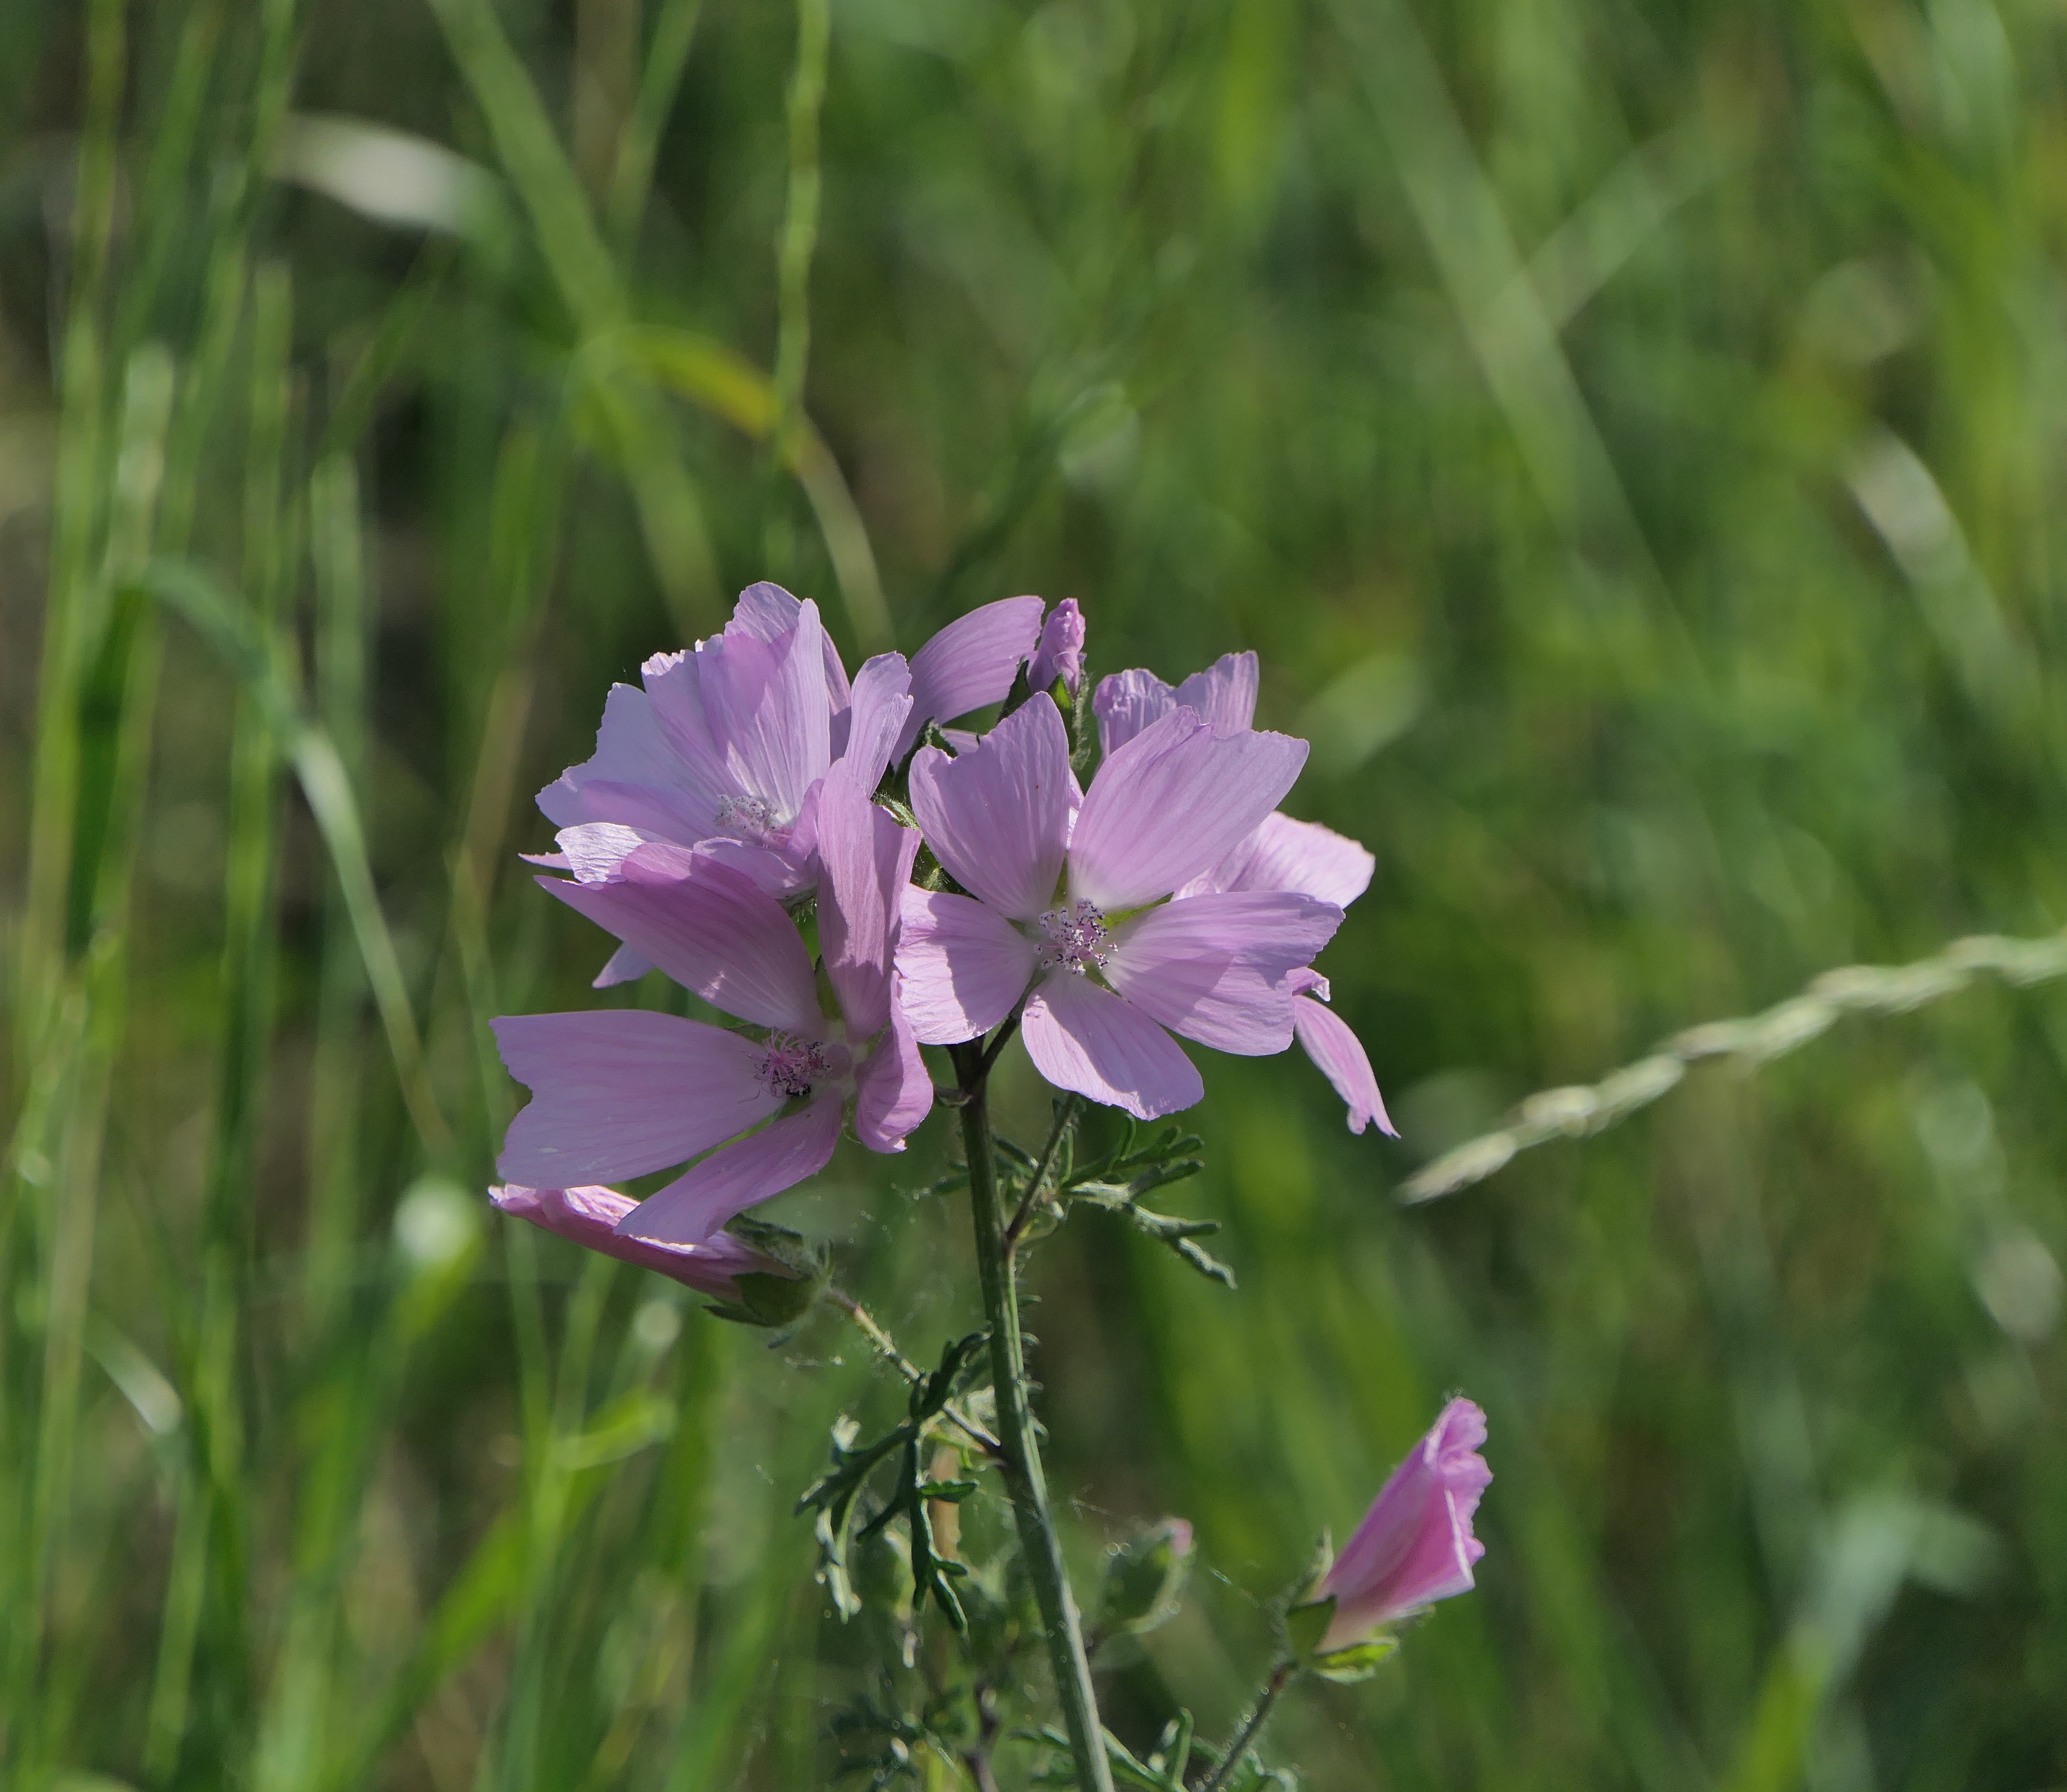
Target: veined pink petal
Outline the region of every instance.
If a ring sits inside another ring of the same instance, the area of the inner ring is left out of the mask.
[[[620,945],[592,982],[591,986],[599,989],[609,988],[637,979],[655,966],[631,947]]]
[[[652,838],[681,843],[692,843],[709,831],[712,822],[689,802],[680,785],[636,784],[597,778],[582,786],[583,804],[595,819],[579,825],[614,825],[636,830]]]
[[[1345,908],[1367,890],[1375,866],[1374,856],[1359,843],[1317,823],[1300,821],[1274,811],[1208,871],[1185,887],[1184,894],[1249,890],[1298,891]]]
[[[781,1100],[757,1075],[761,1048],[739,1034],[672,1015],[639,1010],[602,1010],[576,1013],[505,1017],[491,1022],[510,1074],[533,1090],[533,1100],[513,1121],[497,1166],[504,1177],[534,1187],[558,1187],[632,1177],[685,1161],[757,1124],[781,1107]]]
[[[1042,629],[1038,645],[1028,664],[1029,685],[1033,690],[1046,690],[1059,678],[1073,699],[1081,689],[1084,673],[1085,620],[1075,599],[1065,599],[1050,612]]]
[[[1292,786],[1307,756],[1307,743],[1289,737],[1250,731],[1220,736],[1190,709],[1180,709],[1151,725],[1105,760],[1083,800],[1068,847],[1070,893],[1111,912],[1138,907],[1168,894],[1215,863],[1260,823]]]
[[[807,892],[811,886],[812,848],[800,851],[794,839],[785,845],[761,844],[719,835],[696,842],[693,849],[698,857],[721,866],[778,901]]]
[[[538,1189],[512,1185],[489,1189],[495,1208],[602,1254],[664,1274],[697,1292],[729,1302],[740,1298],[737,1277],[748,1274],[792,1275],[776,1260],[729,1233],[720,1232],[704,1244],[694,1246],[660,1244],[615,1235],[615,1223],[637,1205],[632,1198],[607,1187],[591,1185],[566,1189]]]
[[[594,883],[613,880],[623,858],[641,845],[650,843],[655,837],[637,828],[612,823],[586,823],[559,830],[556,838],[567,868],[580,882]]]
[[[827,1091],[802,1109],[707,1156],[616,1223],[618,1235],[661,1243],[702,1245],[734,1216],[818,1172],[830,1159],[837,1142],[842,1112],[840,1099]]]
[[[1253,652],[1228,655],[1173,688],[1151,673],[1139,668],[1111,675],[1101,681],[1094,695],[1093,710],[1099,723],[1102,752],[1109,755],[1153,722],[1182,707],[1191,707],[1219,733],[1237,733],[1253,725],[1258,685],[1258,661]]]
[[[858,785],[872,795],[891,762],[894,746],[912,709],[909,670],[902,655],[889,653],[871,658],[862,666],[854,681],[845,740],[837,744],[837,751],[854,771]]]
[[[771,644],[796,626],[803,606],[800,601],[784,588],[769,582],[759,582],[741,591],[725,633],[741,632]],[[821,630],[827,688],[835,710],[846,707],[850,696],[848,681],[835,646]]]
[[[941,863],[964,888],[1001,912],[1015,919],[1032,920],[1053,906],[1070,838],[1070,818],[1082,797],[1070,766],[1068,735],[1052,698],[1041,692],[997,725],[971,753],[951,758],[934,748],[915,757],[909,775],[912,806],[928,843]]]
[[[658,724],[681,767],[680,778],[692,799],[689,805],[702,819],[699,831],[709,831],[722,798],[736,791],[736,782],[705,713],[701,687],[702,655],[696,652],[681,651],[652,656],[641,666],[642,681]]]
[[[1349,1130],[1359,1135],[1372,1120],[1387,1136],[1399,1136],[1388,1115],[1366,1051],[1351,1028],[1310,994],[1299,994],[1293,1002],[1293,1018],[1299,1043],[1346,1102]]]
[[[901,979],[900,1004],[920,1041],[928,1045],[955,1043],[980,1036],[1004,1020],[1024,994],[1035,972],[1038,955],[1032,942],[997,912],[973,899],[948,893],[928,892],[908,885],[903,896],[903,921],[895,956]]]
[[[727,1012],[758,1024],[814,1035],[823,1029],[811,962],[795,928],[782,904],[735,872],[683,848],[648,845],[630,855],[622,863],[622,882],[585,885],[542,876],[538,881],[552,894],[616,936],[674,979]]]
[[[855,1132],[862,1144],[875,1152],[902,1152],[906,1137],[924,1119],[933,1103],[935,1090],[908,1018],[900,1009],[894,1006],[887,1028],[859,1066],[856,1074]]]
[[[893,757],[902,759],[928,720],[947,721],[1005,698],[1022,663],[1034,649],[1045,604],[1038,595],[1001,599],[981,607],[947,624],[920,648],[911,660],[912,709],[898,738]]]
[[[776,822],[788,822],[799,811],[806,792],[830,763],[831,698],[825,674],[824,636],[814,603],[805,602],[793,631],[774,641],[763,641],[743,631],[707,644],[698,656],[705,714],[738,790],[764,800]]]
[[[1027,1000],[1021,1021],[1022,1034],[1031,1059],[1048,1083],[1106,1104],[1119,1106],[1140,1119],[1151,1119],[1192,1106],[1204,1097],[1203,1083],[1195,1066],[1159,1025],[1123,998],[1067,970],[1046,975]]]
[[[1155,907],[1123,924],[1111,935],[1105,974],[1115,989],[1161,1024],[1201,1043],[1245,1056],[1280,1052],[1290,1044],[1293,1030],[1293,994],[1285,985],[1289,973],[1307,964],[1332,937],[1342,919],[1340,909],[1308,896],[1287,892],[1241,892],[1186,897]]]
[[[652,793],[645,798],[651,813],[666,817],[664,827],[672,837],[692,839],[708,829],[716,814],[717,794],[707,792],[671,742],[644,690],[616,684],[609,693],[593,757],[568,770],[538,794],[538,807],[558,827],[594,822],[642,823],[643,817],[623,813],[623,793],[627,789]]]
[[[837,763],[819,785],[817,811],[818,848],[822,872],[818,912],[824,967],[839,1002],[849,1038],[859,1041],[877,1034],[891,1019],[891,989],[904,891],[908,888],[920,836],[874,803],[846,762]]]
[[[727,625],[727,632],[740,632],[765,642],[773,642],[795,627],[802,607],[801,602],[785,588],[772,582],[758,581],[741,590],[736,601],[733,613]]]
[[[1452,1400],[1408,1458],[1395,1470],[1316,1592],[1337,1599],[1337,1611],[1321,1647],[1330,1650],[1351,1646],[1395,1619],[1472,1586],[1472,1566],[1484,1552],[1472,1533],[1472,1521],[1492,1471],[1476,1452],[1488,1436],[1484,1412],[1469,1400]]]

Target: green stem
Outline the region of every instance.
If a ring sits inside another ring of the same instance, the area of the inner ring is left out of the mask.
[[[1222,1792],[1261,1732],[1295,1671],[1295,1663],[1287,1660],[1276,1666],[1244,1725],[1228,1747],[1217,1769],[1200,1792]]]
[[[1025,1229],[1039,1205],[1043,1187],[1054,1165],[1064,1136],[1074,1120],[1082,1098],[1073,1092],[1058,1100],[1049,1138],[1027,1183],[1022,1198],[1005,1229],[1005,1245],[1009,1254],[1016,1252]]]
[[[973,1042],[955,1050],[980,1278],[991,1332],[992,1367],[1004,1467],[1025,1564],[1039,1608],[1080,1792],[1113,1792],[1087,1657],[1049,1504],[1032,1417],[1012,1257],[1006,1249],[987,1096],[989,1059]]]

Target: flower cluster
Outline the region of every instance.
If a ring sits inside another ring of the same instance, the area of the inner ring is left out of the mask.
[[[619,942],[595,981],[606,987],[656,969],[729,1019],[729,1025],[635,1007],[505,1018],[493,1023],[505,1063],[534,1096],[511,1126],[499,1163],[504,1210],[717,1293],[744,1274],[786,1273],[723,1229],[745,1210],[821,1171],[845,1131],[874,1152],[899,1152],[935,1095],[920,1046],[959,1044],[1016,1026],[1035,1067],[1055,1087],[1150,1119],[1197,1103],[1204,1087],[1179,1038],[1245,1056],[1277,1053],[1297,1038],[1345,1099],[1350,1128],[1391,1130],[1366,1054],[1331,1009],[1314,961],[1371,878],[1372,856],[1353,841],[1279,811],[1307,756],[1304,742],[1254,728],[1256,656],[1232,656],[1173,688],[1144,670],[1107,677],[1086,698],[1085,619],[1076,603],[1019,596],[986,605],[944,628],[913,656],[879,655],[849,677],[813,603],[765,583],[746,590],[721,634],[644,664],[640,685],[612,689],[593,754],[539,794],[558,837],[539,883]],[[609,1187],[664,1171],[679,1172],[640,1201]],[[987,733],[952,725],[1002,707]],[[1093,719],[1099,763],[1085,785]]]

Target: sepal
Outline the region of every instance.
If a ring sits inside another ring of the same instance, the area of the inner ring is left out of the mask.
[[[1397,1640],[1390,1636],[1381,1636],[1358,1644],[1315,1656],[1306,1664],[1306,1671],[1334,1684],[1353,1684],[1370,1678],[1384,1660],[1399,1648]]]
[[[740,1297],[737,1302],[713,1301],[706,1309],[713,1316],[735,1323],[772,1330],[786,1329],[802,1319],[814,1308],[830,1280],[831,1266],[828,1254],[794,1231],[740,1214],[725,1229],[772,1259],[786,1273],[754,1272],[735,1278]]]

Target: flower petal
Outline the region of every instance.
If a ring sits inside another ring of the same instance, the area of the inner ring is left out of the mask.
[[[772,644],[797,625],[803,604],[785,588],[769,582],[759,582],[744,589],[736,603],[733,616],[725,631],[729,636],[737,631]],[[821,630],[826,685],[835,710],[847,707],[850,696],[848,681],[835,646]]]
[[[871,1150],[884,1152],[904,1151],[905,1137],[923,1121],[932,1105],[936,1092],[909,1021],[901,1009],[894,1008],[888,1027],[856,1072],[855,1132],[861,1142]]]
[[[1293,1023],[1300,1044],[1342,1097],[1348,1107],[1347,1126],[1353,1133],[1362,1134],[1368,1123],[1375,1120],[1380,1132],[1394,1138],[1399,1136],[1387,1113],[1366,1053],[1354,1031],[1338,1016],[1312,996],[1302,994],[1293,1001]]]
[[[724,751],[713,736],[705,707],[701,681],[706,656],[701,650],[658,654],[650,657],[641,665],[641,680],[660,729],[680,762],[682,782],[694,797],[694,808],[705,819],[700,831],[709,831],[724,797],[737,793],[737,780],[726,765]]]
[[[1249,731],[1220,736],[1193,710],[1181,708],[1151,725],[1105,760],[1085,797],[1069,844],[1070,893],[1111,911],[1135,908],[1168,894],[1216,863],[1266,817],[1294,782],[1307,755],[1307,743],[1284,735]]]
[[[695,1290],[721,1300],[736,1301],[741,1297],[737,1278],[748,1274],[790,1276],[791,1273],[774,1258],[722,1231],[700,1245],[663,1244],[615,1235],[615,1223],[638,1205],[633,1198],[607,1187],[590,1185],[565,1189],[538,1189],[512,1185],[492,1188],[489,1193],[496,1209],[600,1254],[660,1273]]]
[[[817,818],[818,848],[822,872],[818,912],[824,968],[839,999],[849,1037],[858,1041],[875,1034],[888,1022],[902,892],[908,887],[920,836],[873,803],[845,761],[835,765],[818,786]]]
[[[566,867],[583,883],[604,882],[615,878],[621,860],[629,853],[656,837],[637,828],[612,823],[585,823],[560,830],[556,837]]]
[[[1358,843],[1316,823],[1295,820],[1280,811],[1273,813],[1208,871],[1185,887],[1184,894],[1248,890],[1297,891],[1345,908],[1367,890],[1375,868],[1375,857]]]
[[[1293,1033],[1293,994],[1285,985],[1289,973],[1308,964],[1331,937],[1342,920],[1341,910],[1308,896],[1285,892],[1243,892],[1183,898],[1153,908],[1119,926],[1111,937],[1105,974],[1115,989],[1160,1023],[1204,1045],[1243,1055],[1265,1055],[1289,1046]]]
[[[844,761],[853,768],[858,784],[872,795],[891,763],[893,748],[912,707],[909,669],[902,655],[890,653],[873,657],[862,666],[854,681],[851,707],[847,716],[847,738],[839,747]]]
[[[920,1042],[928,1044],[955,1043],[980,1036],[1005,1019],[1026,989],[1038,967],[1034,944],[995,911],[968,897],[906,886],[896,960],[900,977],[899,1002]]]
[[[1258,661],[1253,652],[1228,655],[1174,689],[1151,673],[1139,668],[1111,675],[1101,681],[1094,695],[1093,709],[1099,725],[1102,751],[1109,756],[1152,723],[1181,707],[1192,707],[1218,733],[1236,733],[1253,726],[1258,684]]]
[[[622,1009],[500,1018],[492,1022],[503,1060],[514,1077],[532,1090],[534,1099],[513,1120],[497,1166],[504,1177],[533,1186],[554,1187],[624,1179],[680,1164],[753,1126],[778,1108],[782,1101],[757,1075],[760,1050],[755,1042],[721,1028],[648,1010]]]
[[[671,741],[647,692],[618,684],[609,693],[594,755],[538,793],[538,807],[558,827],[594,822],[615,822],[643,827],[658,821],[655,831],[674,839],[692,840],[709,830],[715,819],[717,794],[707,789]],[[641,813],[626,812],[627,791],[637,792]]]
[[[951,758],[935,748],[921,752],[913,761],[909,778],[912,806],[928,843],[943,866],[964,888],[1006,916],[1031,920],[1053,906],[1069,845],[1071,815],[1082,798],[1070,764],[1068,735],[1053,700],[1044,692],[1036,695],[985,736],[974,751]]]
[[[830,763],[831,698],[826,678],[824,635],[814,603],[805,602],[792,632],[770,642],[741,630],[707,644],[697,653],[705,715],[739,790],[765,800],[778,823],[794,819],[808,788]]]
[[[630,947],[620,945],[592,981],[591,986],[599,989],[608,988],[636,980],[653,968],[652,962]]]
[[[1196,1067],[1169,1035],[1143,1012],[1086,978],[1065,971],[1050,973],[1027,1000],[1021,1027],[1029,1055],[1047,1082],[1103,1103],[1119,1106],[1140,1119],[1151,1119],[1192,1106],[1204,1097],[1203,1083]]]
[[[762,1129],[706,1157],[616,1223],[617,1234],[652,1242],[702,1245],[737,1214],[806,1180],[824,1168],[838,1142],[842,1102],[828,1094]]]
[[[549,892],[630,945],[677,981],[729,1013],[759,1024],[816,1036],[824,1026],[810,961],[794,925],[780,903],[740,875],[705,856],[676,847],[648,845],[623,859],[621,882],[585,885],[542,876],[538,880]]]
[[[1018,596],[984,605],[947,624],[920,648],[911,660],[912,709],[898,738],[893,757],[902,759],[928,720],[947,721],[1005,698],[1021,664],[1034,649],[1045,606],[1038,596]]]

